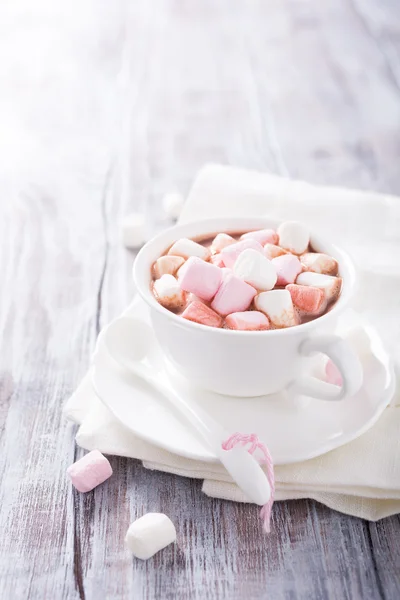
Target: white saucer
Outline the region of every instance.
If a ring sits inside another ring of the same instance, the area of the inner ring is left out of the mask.
[[[191,402],[200,404],[230,432],[256,433],[268,446],[276,465],[293,463],[316,457],[353,440],[369,429],[377,420],[393,396],[395,387],[394,371],[389,357],[383,348],[378,335],[369,327],[362,327],[370,339],[371,349],[367,356],[363,357],[364,383],[362,389],[354,397],[338,402],[327,402],[301,397],[289,399],[284,392],[270,396],[254,398],[240,398],[225,396],[193,388],[190,383],[174,372],[168,372],[168,376],[174,387]],[[164,449],[187,458],[204,461],[216,461],[215,457],[196,434],[167,408],[163,406],[163,398],[148,385],[136,377],[113,366],[106,355],[98,351],[92,379],[96,393],[121,423],[136,435]],[[149,322],[147,307],[138,297],[126,313]],[[151,360],[159,363],[163,359],[157,344],[151,351]]]

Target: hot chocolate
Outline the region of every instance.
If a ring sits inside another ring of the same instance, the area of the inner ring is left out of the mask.
[[[319,317],[331,308],[339,296],[342,282],[337,261],[332,257],[318,251],[311,246],[309,233],[304,226],[296,222],[284,222],[276,230],[270,229],[240,232],[220,232],[213,236],[196,239],[179,239],[153,264],[152,281],[152,290],[156,299],[161,305],[188,320],[205,325],[235,330],[253,331],[292,327]]]

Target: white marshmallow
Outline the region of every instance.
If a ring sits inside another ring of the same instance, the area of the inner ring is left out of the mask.
[[[144,215],[137,213],[131,213],[123,219],[122,226],[122,240],[125,247],[130,248],[137,248],[141,246],[146,241],[145,232],[145,220]]]
[[[279,246],[297,255],[304,253],[308,247],[310,239],[310,235],[308,229],[300,223],[292,221],[288,221],[283,223],[279,226],[277,231],[279,236]]]
[[[173,275],[165,274],[161,278],[156,280],[153,285],[153,291],[156,298],[159,303],[166,308],[173,310],[185,307],[186,301],[186,293],[181,289],[177,280]]]
[[[264,256],[254,249],[249,248],[243,251],[236,260],[233,270],[235,275],[258,290],[266,291],[272,289],[276,283],[277,279],[277,274],[274,265]]]
[[[159,513],[148,513],[135,521],[129,526],[125,539],[125,543],[134,556],[142,560],[147,560],[163,548],[176,541],[176,532],[175,527],[171,520],[165,514]]]
[[[194,256],[204,260],[208,260],[212,254],[209,249],[194,241],[186,238],[183,238],[178,240],[173,244],[168,252],[169,255],[173,255],[180,256],[186,259],[192,256]]]
[[[256,309],[264,313],[275,327],[281,328],[293,326],[297,324],[296,314],[294,309],[290,292],[285,289],[280,290],[274,290],[260,293],[255,297],[254,302]]]
[[[161,276],[165,274],[169,274],[174,275],[177,271],[185,262],[183,258],[179,256],[168,255],[166,256],[160,256],[154,264],[153,269],[156,280],[162,277]]]
[[[316,287],[322,289],[328,302],[336,298],[339,294],[341,289],[342,279],[338,277],[310,272],[304,272],[299,274],[296,280],[296,284]]]
[[[226,247],[234,243],[236,243],[236,240],[231,236],[225,233],[220,233],[218,234],[217,234],[212,243],[210,247],[211,252],[215,254],[220,252]]]
[[[176,192],[167,193],[164,197],[162,201],[164,210],[168,216],[173,219],[178,219],[182,210],[184,203],[184,198],[181,193]]]
[[[312,252],[304,254],[299,258],[305,270],[313,272],[322,274],[335,275],[338,273],[338,262],[332,257],[323,253],[317,253]]]

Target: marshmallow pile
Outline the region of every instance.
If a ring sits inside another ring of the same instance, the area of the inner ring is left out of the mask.
[[[153,266],[153,293],[158,302],[166,308],[193,322],[212,327],[250,331],[291,327],[321,315],[340,294],[342,279],[338,275],[338,263],[332,256],[314,251],[310,246],[310,236],[306,226],[296,222],[284,222],[276,230],[268,229],[247,232],[235,237],[222,232],[217,234],[212,241],[208,240],[203,243],[184,238],[177,240],[164,255],[157,259]]]

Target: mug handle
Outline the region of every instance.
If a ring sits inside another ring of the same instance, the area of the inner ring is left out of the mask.
[[[335,401],[341,400],[356,393],[361,387],[363,380],[363,370],[360,360],[347,341],[336,335],[321,335],[307,339],[301,343],[299,350],[300,354],[304,356],[308,356],[319,352],[325,354],[335,363],[341,374],[343,382],[341,387],[323,381],[315,377],[307,376],[299,378],[289,385],[289,390],[299,394],[306,395],[317,399]]]

